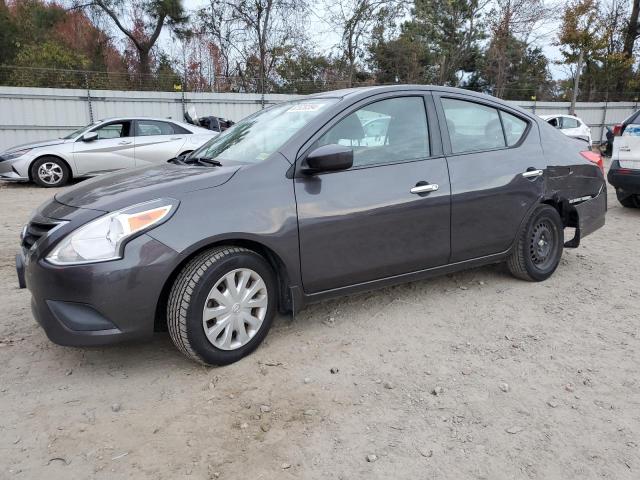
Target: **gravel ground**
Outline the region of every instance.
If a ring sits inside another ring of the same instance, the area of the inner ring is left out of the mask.
[[[72,478],[333,479],[409,478],[414,479],[640,479],[639,272],[640,210],[621,209],[611,191],[607,226],[586,239],[578,250],[566,250],[559,269],[550,280],[536,285],[514,279],[499,265],[313,305],[292,318],[278,317],[265,343],[252,356],[225,368],[202,368],[179,355],[166,334],[157,334],[151,343],[94,349],[73,349],[52,345],[31,317],[28,291],[17,288],[13,259],[20,229],[31,211],[55,192],[26,185],[0,185],[1,225],[0,240],[0,479]]]

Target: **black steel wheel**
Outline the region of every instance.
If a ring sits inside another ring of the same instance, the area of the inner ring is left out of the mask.
[[[512,253],[507,262],[508,267],[513,275],[519,278],[530,281],[543,281],[550,277],[558,266],[563,251],[564,239],[564,228],[559,214],[555,208],[549,205],[539,205],[532,214],[516,240]]]

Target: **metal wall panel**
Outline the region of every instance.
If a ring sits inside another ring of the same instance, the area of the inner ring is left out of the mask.
[[[184,100],[181,92],[117,91],[97,90],[89,92],[82,89],[58,89],[15,87],[0,87],[0,151],[18,144],[63,136],[80,127],[89,123],[92,115],[94,120],[117,116],[151,116],[172,118],[180,121],[183,116],[183,108],[195,107],[198,116],[215,115],[237,121],[262,108],[262,98],[260,94],[225,93],[184,93]],[[629,102],[613,103],[578,103],[577,113],[591,128],[594,141],[600,141],[604,125],[612,125],[621,121],[637,109],[637,103]],[[512,103],[539,114],[568,113],[570,106],[569,102],[545,102],[517,101]],[[272,104],[299,97],[295,95],[269,94],[264,96],[265,105]]]

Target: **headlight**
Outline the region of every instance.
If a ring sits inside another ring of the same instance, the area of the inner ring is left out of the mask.
[[[32,150],[32,148],[29,148],[25,149],[7,152],[2,154],[0,158],[0,161],[5,160],[11,160],[19,157],[24,155]]]
[[[65,236],[45,259],[51,263],[58,265],[65,265],[82,264],[107,261],[121,258],[123,242],[135,235],[167,220],[177,207],[178,202],[174,200],[162,199],[140,204],[114,212],[94,220]]]

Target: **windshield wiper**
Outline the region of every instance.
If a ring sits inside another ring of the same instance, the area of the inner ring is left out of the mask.
[[[189,157],[187,161],[191,161],[203,163],[215,166],[222,166],[222,164],[220,161],[213,159],[201,157]]]
[[[211,165],[216,166],[222,166],[222,163],[217,160],[201,157],[187,157],[181,156],[183,157],[176,157],[167,161],[179,165],[192,165],[198,163]]]

